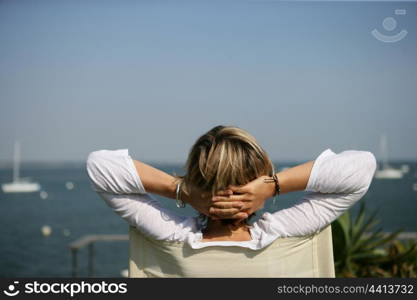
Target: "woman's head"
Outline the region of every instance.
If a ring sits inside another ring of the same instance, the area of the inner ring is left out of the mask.
[[[273,165],[270,159],[266,153],[258,143],[254,137],[244,130],[233,126],[216,126],[200,137],[191,148],[185,167],[186,174],[182,178],[183,191],[189,192],[191,188],[196,188],[204,192],[210,192],[214,194],[218,191],[226,188],[230,185],[243,185],[263,175],[271,175],[273,172]]]

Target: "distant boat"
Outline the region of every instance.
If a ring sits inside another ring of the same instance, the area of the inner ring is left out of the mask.
[[[405,164],[404,163],[401,167],[402,172],[405,174],[409,172],[410,170],[410,169],[409,165]]]
[[[15,142],[14,150],[13,173],[13,182],[7,183],[2,184],[2,189],[4,193],[21,193],[36,192],[40,190],[40,184],[36,182],[32,182],[27,178],[19,178],[20,168],[20,146],[19,142]]]
[[[388,143],[386,135],[382,135],[380,141],[380,145],[381,153],[383,161],[382,163],[382,167],[376,170],[375,174],[375,178],[380,179],[401,179],[403,176],[405,170],[401,169],[396,169],[389,165],[388,160]]]

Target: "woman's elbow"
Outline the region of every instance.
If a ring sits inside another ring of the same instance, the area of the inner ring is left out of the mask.
[[[365,158],[365,162],[364,164],[367,171],[371,176],[371,180],[372,179],[376,170],[377,166],[376,158],[375,157],[373,153],[368,151],[366,151],[364,152]]]
[[[94,151],[92,152],[88,155],[86,163],[87,169],[92,169],[90,170],[96,169],[102,165],[105,161],[106,157],[105,159],[104,151],[106,150],[97,150],[99,151]]]
[[[86,168],[90,176],[91,170],[92,172],[95,168],[97,164],[97,161],[99,157],[98,152],[100,151],[94,151],[89,154],[86,161]]]
[[[102,189],[101,176],[102,172],[100,172],[101,169],[104,162],[104,159],[102,154],[101,151],[94,151],[89,154],[87,158],[86,165],[86,169],[89,177],[93,184],[96,190],[100,190],[101,187]]]
[[[90,162],[91,163],[95,160],[100,156],[100,151],[94,151],[90,153],[89,154],[87,158],[87,166]]]
[[[377,164],[376,159],[373,153],[368,151],[363,151],[362,154],[363,163],[362,164],[362,173],[363,179],[362,183],[363,183],[360,189],[364,192],[365,192],[369,189],[377,167]]]

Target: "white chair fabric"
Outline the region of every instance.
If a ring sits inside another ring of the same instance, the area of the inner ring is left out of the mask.
[[[147,237],[142,234],[135,227],[130,227],[129,232],[130,243],[129,250],[129,277],[133,278],[144,277],[187,277],[198,278],[202,277],[217,278],[223,277],[230,278],[242,277],[246,278],[251,277],[259,278],[274,277],[335,277],[332,242],[331,226],[327,226],[320,232],[310,236],[300,237],[280,238],[264,249],[255,251],[250,249],[234,246],[229,247],[215,246],[206,247],[201,249],[193,249],[183,242],[174,242],[158,241]]]

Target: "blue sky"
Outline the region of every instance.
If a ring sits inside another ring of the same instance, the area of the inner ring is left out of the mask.
[[[241,1],[18,1],[0,1],[0,162],[11,160],[13,142],[16,138],[22,142],[24,161],[82,161],[92,150],[129,148],[135,158],[151,162],[184,162],[192,143],[202,134],[212,127],[219,124],[239,126],[253,134],[274,160],[310,160],[327,147],[337,151],[348,149],[370,150],[379,156],[379,136],[384,133],[388,135],[390,158],[395,159],[417,159],[417,58],[417,2],[311,2]],[[404,29],[409,32],[404,39],[395,43],[383,43],[370,35],[373,28],[390,36]],[[387,16],[397,20],[397,27],[389,33],[381,23]],[[394,15],[395,9],[406,9],[406,15]]]

